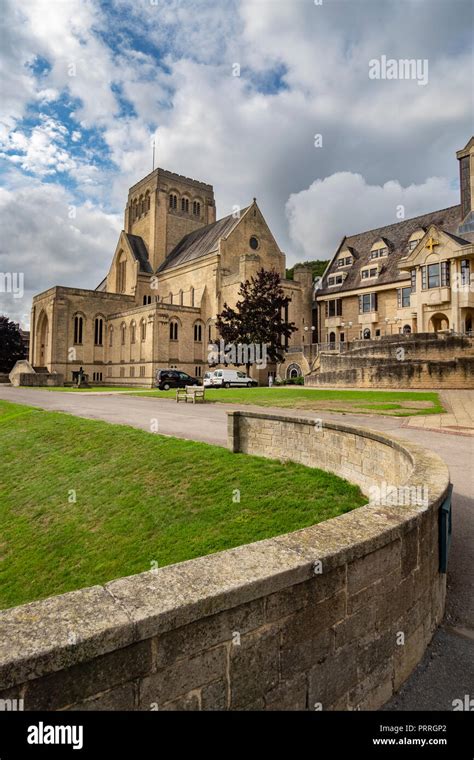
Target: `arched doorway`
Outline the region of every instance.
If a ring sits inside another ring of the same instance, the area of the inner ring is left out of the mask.
[[[293,363],[288,366],[286,374],[287,375],[287,379],[294,379],[301,376],[303,374],[299,365],[295,363]]]
[[[466,315],[465,320],[465,333],[470,335],[471,333],[472,335],[472,313],[471,315],[470,313]]]
[[[42,312],[38,320],[37,327],[37,336],[35,366],[39,366],[41,367],[46,366],[47,356],[47,351],[49,340],[49,323],[46,313]]]
[[[370,340],[371,338],[371,332],[369,328],[365,328],[363,331],[363,339],[366,340]]]
[[[331,349],[335,349],[336,339],[336,334],[333,332],[332,331],[329,335],[329,348]]]
[[[405,325],[403,328],[403,334],[406,335],[410,335],[412,331],[410,325]]]
[[[431,317],[429,325],[430,329],[428,331],[436,333],[440,331],[444,331],[449,329],[449,321],[445,314],[441,313],[436,313]]]

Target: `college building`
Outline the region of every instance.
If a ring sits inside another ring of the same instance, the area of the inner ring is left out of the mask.
[[[365,232],[344,237],[328,266],[317,291],[318,325],[318,342],[334,345],[358,339],[371,339],[398,334],[450,332],[470,335],[473,329],[474,307],[474,136],[463,149],[457,152],[460,171],[460,204]]]

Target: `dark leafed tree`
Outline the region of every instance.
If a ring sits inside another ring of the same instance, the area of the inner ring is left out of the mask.
[[[239,298],[234,309],[225,304],[216,321],[217,328],[225,343],[266,346],[267,359],[273,362],[280,362],[284,360],[285,348],[292,333],[297,330],[295,323],[287,321],[287,307],[290,300],[283,291],[279,274],[274,271],[268,271],[261,268],[254,277],[240,284]],[[245,365],[249,374],[250,362]]]
[[[18,360],[26,358],[26,353],[25,348],[18,325],[10,320],[5,316],[0,316],[0,372],[4,373],[9,372]]]

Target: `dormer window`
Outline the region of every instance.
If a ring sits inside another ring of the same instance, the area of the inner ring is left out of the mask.
[[[377,277],[379,272],[379,268],[377,267],[372,267],[361,270],[361,275],[362,279],[368,279],[370,278]]]
[[[407,247],[409,252],[413,251],[416,247],[425,234],[425,229],[420,229],[413,232],[409,239]]]
[[[370,255],[370,259],[376,259],[382,257],[387,256],[389,252],[389,247],[388,249],[387,241],[382,238],[374,243],[371,248]]]
[[[371,249],[370,259],[374,259],[386,256],[388,255],[388,247],[382,247],[384,248],[380,248],[372,250]]]
[[[353,260],[352,256],[348,256],[346,257],[342,257],[338,259],[337,258],[336,265],[338,268],[352,265],[353,261]]]
[[[336,267],[338,268],[352,265],[353,261],[352,250],[353,249],[347,248],[342,250],[336,262]]]
[[[342,285],[346,276],[346,273],[342,273],[340,274],[332,275],[328,277],[328,282],[327,280],[328,287],[334,287],[332,286]]]

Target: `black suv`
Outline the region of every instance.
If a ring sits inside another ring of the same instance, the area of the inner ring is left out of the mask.
[[[174,369],[163,369],[157,371],[155,387],[157,387],[161,390],[167,390],[171,388],[183,388],[186,386],[195,386],[200,385],[199,379],[191,376],[184,372]]]

